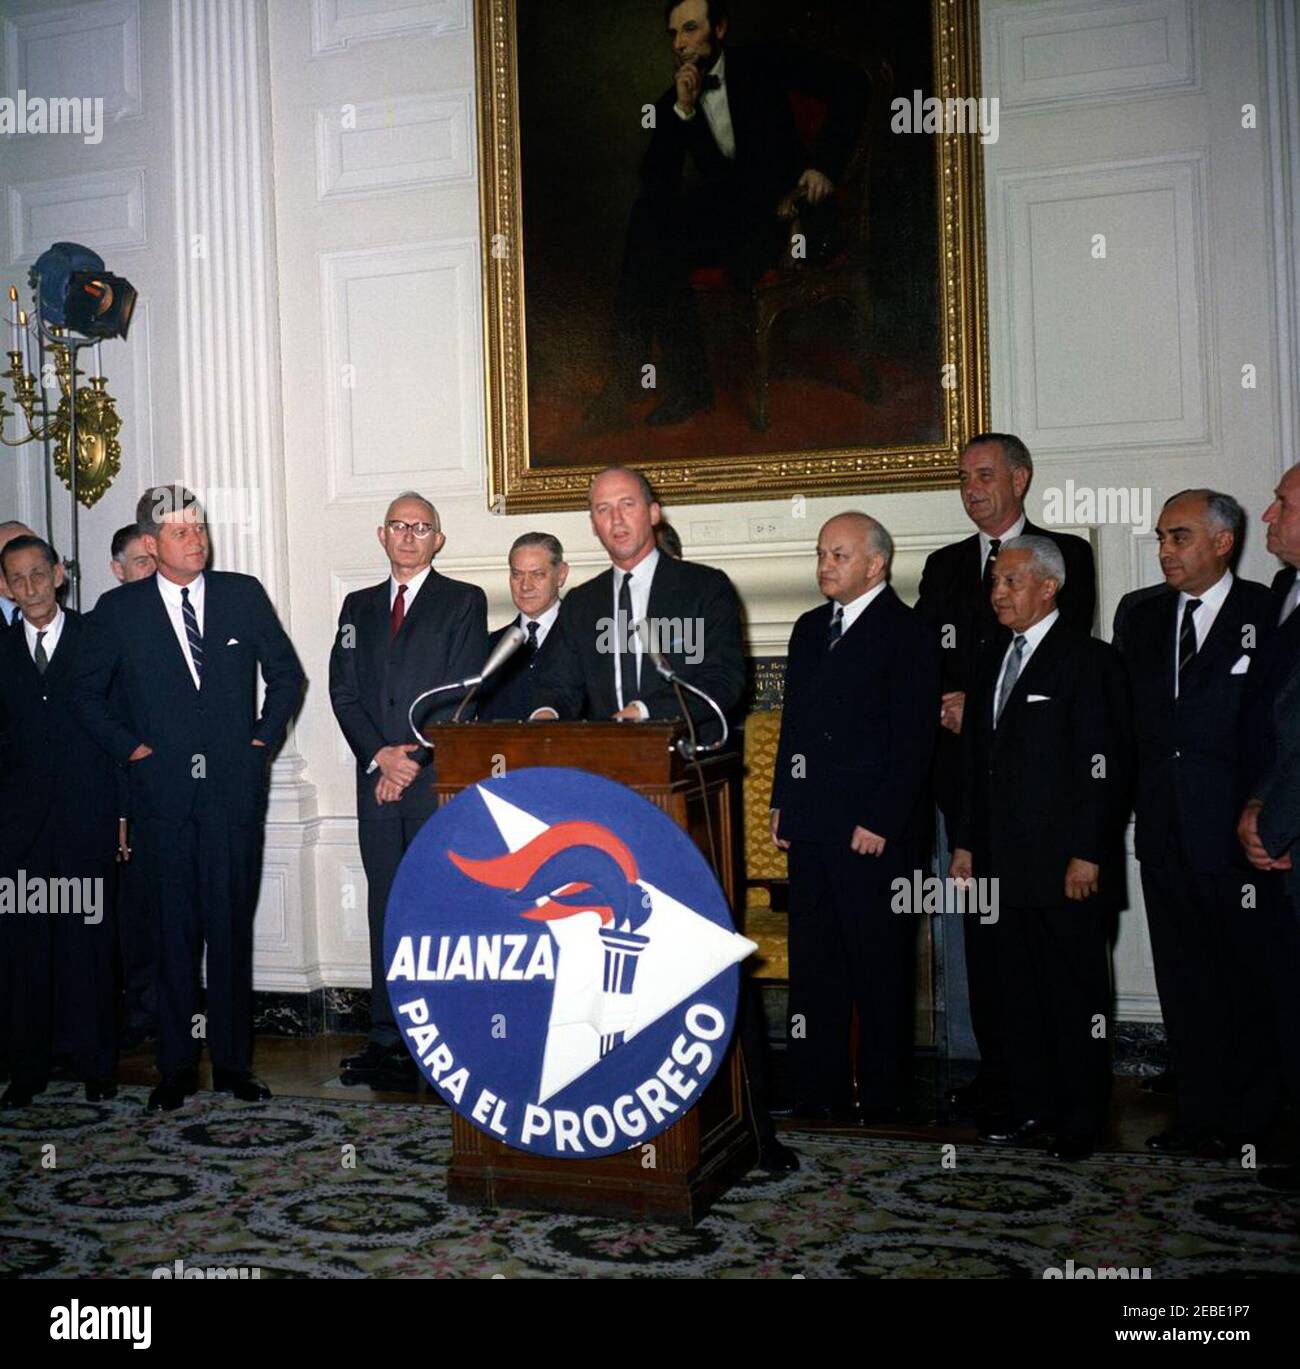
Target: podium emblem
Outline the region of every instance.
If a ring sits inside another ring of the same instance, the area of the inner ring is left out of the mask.
[[[725,1053],[735,1017],[739,964],[755,946],[735,932],[722,891],[699,851],[670,819],[640,795],[605,778],[570,769],[537,767],[468,788],[431,817],[407,851],[387,908],[385,946],[390,997],[402,1036],[427,1079],[457,1111],[489,1134],[528,1152],[588,1159],[643,1144],[697,1103]]]

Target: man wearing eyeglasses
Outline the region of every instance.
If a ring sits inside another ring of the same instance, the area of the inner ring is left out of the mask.
[[[436,806],[428,752],[413,740],[407,714],[413,698],[433,685],[472,675],[482,663],[487,649],[486,597],[480,588],[442,576],[431,565],[446,541],[436,508],[423,496],[408,490],[393,500],[376,535],[389,561],[389,576],[381,583],[346,596],[330,661],[330,695],[334,713],[356,759],[359,840],[368,889],[368,916],[371,958],[371,1028],[365,1049],[341,1061],[341,1082],[381,1089],[415,1089],[415,1065],[404,1048],[388,1000],[384,961],[384,914],[394,876],[407,846]],[[435,697],[417,718],[421,725],[451,718],[459,701],[455,693]]]

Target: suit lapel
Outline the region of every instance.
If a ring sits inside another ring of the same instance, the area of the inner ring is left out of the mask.
[[[1057,661],[1068,645],[1068,637],[1061,631],[1062,621],[1059,617],[1038,645],[1016,680],[1004,708],[995,734],[1003,732],[1009,714],[1026,704],[1030,684],[1038,685],[1042,681],[1048,679]],[[1005,655],[1005,651],[996,658],[998,665],[994,678],[994,698],[996,701],[997,679],[1001,671],[1001,663]]]
[[[81,628],[80,619],[65,610],[64,621],[57,648],[49,661],[44,679],[47,684],[58,683],[71,669],[71,664],[75,655],[77,641]],[[32,666],[34,671],[35,666],[33,661]],[[26,646],[24,633],[24,647]]]

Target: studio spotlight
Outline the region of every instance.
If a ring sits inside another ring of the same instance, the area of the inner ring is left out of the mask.
[[[125,278],[106,272],[102,258],[82,245],[64,242],[55,244],[38,258],[31,271],[31,287],[39,292],[42,317],[48,325],[67,328],[95,339],[126,337],[137,295],[135,288]]]

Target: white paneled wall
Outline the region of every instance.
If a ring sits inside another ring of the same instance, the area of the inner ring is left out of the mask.
[[[312,683],[294,738],[277,770],[258,946],[258,987],[291,989],[367,982],[364,879],[355,838],[352,765],[329,710],[325,666],[342,595],[384,573],[375,533],[389,495],[413,485],[438,500],[449,539],[439,568],[485,586],[496,624],[508,613],[504,554],[519,531],[542,526],[562,537],[579,580],[602,564],[583,515],[495,516],[487,510],[484,461],[479,219],[471,0],[102,0],[76,5],[7,0],[0,37],[6,86],[103,95],[107,114],[103,143],[21,138],[0,145],[5,234],[0,281],[12,278],[55,236],[86,240],[142,289],[130,344],[105,351],[126,424],[124,476],[83,525],[87,548],[105,544],[145,482],[174,473],[257,488],[262,507],[256,539],[217,543],[221,563],[261,573],[291,628]],[[980,20],[985,94],[1001,99],[999,140],[985,149],[993,426],[1022,433],[1037,457],[1031,514],[1054,487],[1139,487],[1158,502],[1188,484],[1221,485],[1259,514],[1300,430],[1296,390],[1300,68],[1294,0],[985,0]],[[910,596],[925,552],[970,531],[954,491],[811,500],[800,518],[786,500],[674,509],[689,554],[727,568],[745,601],[752,652],[780,655],[794,617],[817,600],[810,551],[820,521],[841,507],[867,506],[896,533],[898,588]],[[1123,524],[1092,527],[1099,563],[1102,628],[1125,590],[1156,579],[1154,539]],[[1122,1016],[1152,1019],[1158,1012],[1140,903],[1125,918],[1115,964]],[[35,457],[1,458],[0,513],[39,519],[43,485]],[[1247,549],[1245,572],[1265,579],[1273,570],[1257,537]],[[87,565],[92,601],[108,571]],[[210,252],[195,266],[195,234]]]

